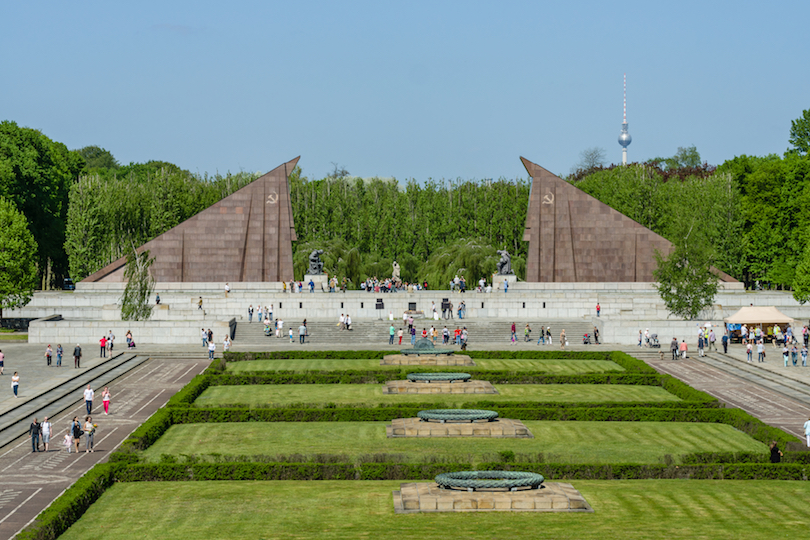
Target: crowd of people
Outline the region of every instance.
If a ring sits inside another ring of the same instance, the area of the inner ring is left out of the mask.
[[[64,435],[61,443],[68,453],[79,453],[82,440],[84,439],[85,453],[94,452],[95,436],[98,426],[93,420],[92,415],[95,392],[88,384],[83,393],[85,402],[86,414],[82,422],[79,416],[74,416]],[[51,440],[57,433],[46,415],[41,422],[35,416],[29,426],[29,437],[32,447],[32,453],[51,451]],[[111,393],[108,386],[101,393],[104,415],[110,414]]]

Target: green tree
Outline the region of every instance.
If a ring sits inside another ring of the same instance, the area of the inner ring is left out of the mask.
[[[37,130],[20,127],[15,122],[3,121],[0,125],[0,195],[8,199],[25,215],[38,246],[38,267],[41,278],[52,263],[57,275],[63,275],[67,270],[67,259],[63,246],[65,239],[65,227],[68,205],[68,193],[71,182],[75,181],[85,165],[84,159],[77,152],[71,152],[62,144],[51,140]],[[50,283],[45,282],[43,287],[49,287]]]
[[[679,220],[680,230],[672,252],[667,257],[656,250],[655,257],[658,265],[653,274],[657,282],[656,287],[670,314],[690,320],[697,318],[704,309],[711,306],[718,290],[718,278],[712,270],[714,259],[714,250],[705,233],[692,216],[681,216]]]
[[[666,158],[658,157],[649,161],[654,164],[668,171],[680,168],[695,168],[700,167],[702,163],[700,155],[695,146],[693,145],[688,147],[678,147],[676,153],[672,157]]]
[[[0,261],[0,318],[2,318],[2,310],[25,306],[30,300],[37,282],[37,244],[28,228],[28,222],[24,215],[7,199],[0,197]]]
[[[793,283],[793,298],[802,304],[805,304],[810,298],[810,246],[805,248],[803,256],[795,271],[795,277]]]
[[[789,141],[794,146],[789,152],[805,155],[810,154],[810,109],[803,111],[802,116],[795,120],[791,121],[791,125]]]
[[[122,321],[138,321],[147,320],[151,317],[152,309],[150,298],[154,288],[154,279],[151,275],[150,268],[155,258],[150,258],[148,249],[138,254],[133,245],[132,251],[127,257],[127,262],[124,273],[124,277],[127,282],[121,301],[122,307]]]
[[[121,167],[110,151],[97,146],[87,146],[75,151],[85,159],[87,169],[103,168],[106,169],[117,169]]]

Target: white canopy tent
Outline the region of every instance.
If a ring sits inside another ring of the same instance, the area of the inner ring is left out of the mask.
[[[781,325],[794,323],[794,319],[783,314],[775,307],[758,307],[751,306],[747,307],[743,307],[731,316],[724,318],[724,321],[729,324],[746,324],[750,325],[771,324],[777,324]]]

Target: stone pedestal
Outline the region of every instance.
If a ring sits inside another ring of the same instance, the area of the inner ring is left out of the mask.
[[[401,380],[397,381],[388,381],[383,387],[383,394],[498,394],[497,390],[492,385],[489,381],[469,380],[465,382],[414,382],[406,380]]]
[[[467,355],[456,354],[448,355],[410,355],[396,354],[394,355],[387,355],[380,361],[380,365],[433,366],[475,366],[474,361]]]
[[[594,512],[581,493],[570,484],[558,482],[545,482],[540,488],[515,491],[482,491],[472,492],[442,489],[434,482],[428,483],[403,483],[398,491],[393,492],[394,513],[447,512],[482,512],[491,511],[514,512]]]
[[[509,288],[512,288],[515,283],[517,283],[517,276],[514,274],[505,275],[493,274],[492,276],[493,290],[503,291],[504,283],[504,279],[508,284]]]
[[[391,425],[386,426],[387,438],[426,437],[469,437],[492,438],[533,438],[532,434],[524,424],[518,420],[499,418],[493,421],[478,421],[465,423],[455,422],[450,423],[428,422],[422,421],[418,418],[408,418],[404,419],[394,419]]]
[[[328,278],[326,274],[322,274],[316,275],[305,274],[303,284],[305,291],[309,292],[309,285],[310,279],[314,284],[316,292],[321,290],[321,284],[323,284],[324,290],[327,290]]]

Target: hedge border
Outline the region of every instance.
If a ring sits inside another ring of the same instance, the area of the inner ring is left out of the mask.
[[[351,350],[349,351],[277,351],[255,352],[227,352],[222,355],[226,362],[232,362],[258,360],[318,359],[382,359],[385,355],[398,354],[398,350]],[[489,359],[558,359],[583,360],[609,360],[610,352],[586,351],[468,351],[462,352],[472,358]]]

